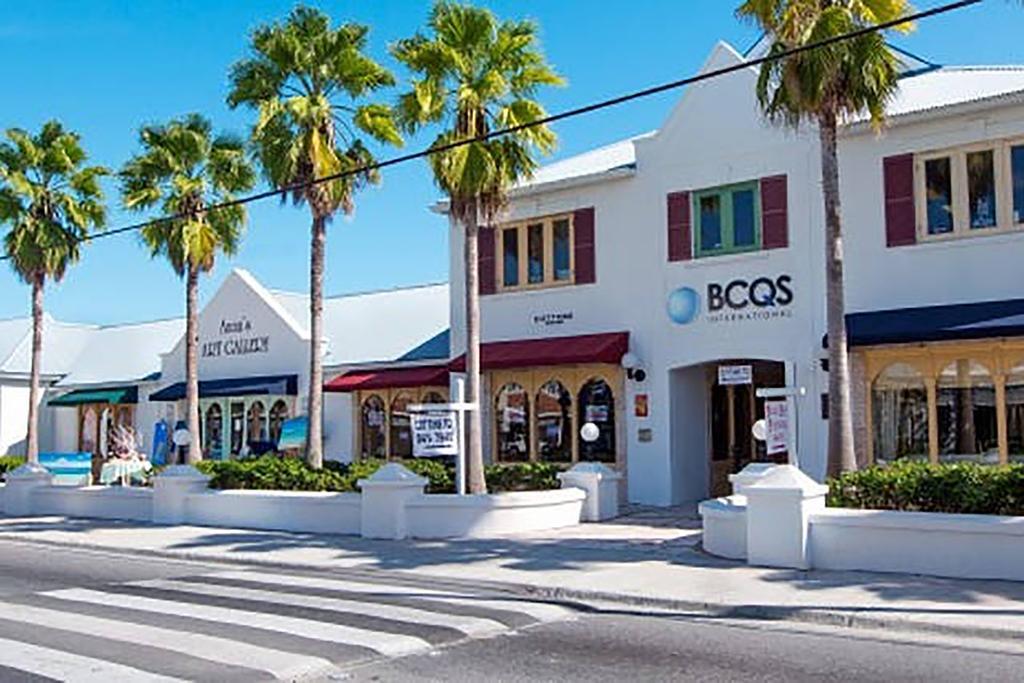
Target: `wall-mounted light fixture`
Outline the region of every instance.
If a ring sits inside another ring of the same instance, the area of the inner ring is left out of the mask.
[[[625,370],[628,379],[638,382],[643,382],[646,378],[646,371],[643,369],[641,361],[637,355],[631,352],[627,352],[621,359],[621,365]]]

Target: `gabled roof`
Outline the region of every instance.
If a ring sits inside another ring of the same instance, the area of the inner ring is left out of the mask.
[[[888,115],[893,118],[915,113],[941,109],[955,105],[979,102],[1012,94],[1024,94],[1024,66],[976,66],[942,67],[906,76],[901,79],[898,93],[888,108]]]
[[[67,374],[58,382],[56,386],[77,386],[113,383],[127,383],[139,381],[155,375],[161,371],[160,356],[172,349],[185,332],[185,318],[121,325],[104,326],[93,331],[87,343],[67,370]]]
[[[43,328],[43,351],[41,373],[44,377],[56,377],[66,373],[88,341],[89,337],[97,328],[92,325],[65,323],[54,320],[50,315],[44,313]],[[32,336],[32,322],[30,318],[19,318],[0,322],[0,375],[29,375],[31,368]]]

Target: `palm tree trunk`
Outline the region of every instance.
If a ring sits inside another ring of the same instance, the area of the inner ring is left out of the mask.
[[[467,402],[478,404],[477,409],[468,412],[467,459],[469,492],[473,494],[483,494],[487,492],[482,449],[482,410],[483,406],[481,382],[479,280],[478,242],[479,236],[476,206],[466,213],[464,244],[465,290],[465,305]]]
[[[44,275],[37,274],[33,277],[32,286],[32,314],[33,328],[27,432],[26,460],[29,465],[38,465],[39,453],[38,423],[40,383],[43,335]]]
[[[308,403],[307,461],[312,468],[321,469],[323,462],[322,423],[323,379],[322,357],[321,353],[322,337],[323,285],[326,233],[326,219],[320,215],[314,215],[311,244],[310,293],[310,362]]]
[[[826,228],[826,309],[828,342],[829,390],[828,475],[833,476],[856,469],[851,408],[850,374],[845,321],[844,262],[841,226],[837,140],[837,117],[834,111],[826,111],[819,116],[819,127],[822,179]]]
[[[198,307],[199,269],[193,265],[189,265],[186,280],[186,396],[187,428],[191,438],[186,457],[186,464],[194,464],[202,459],[202,447],[200,435],[198,347],[199,342]]]

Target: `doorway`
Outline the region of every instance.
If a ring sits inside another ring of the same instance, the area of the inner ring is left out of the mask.
[[[754,422],[764,416],[765,400],[756,396],[757,389],[785,387],[785,364],[781,362],[740,359],[721,361],[707,365],[709,393],[709,455],[710,493],[713,498],[731,494],[729,475],[738,472],[751,462],[787,462],[788,454],[784,452],[768,455],[765,443],[753,438],[751,430]]]

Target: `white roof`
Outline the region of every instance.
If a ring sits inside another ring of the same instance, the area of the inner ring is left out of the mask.
[[[449,326],[449,285],[443,283],[325,298],[323,322],[328,351],[324,363],[328,366],[360,365],[399,360],[411,351],[445,331]],[[308,330],[309,310],[309,298],[306,294],[272,291],[273,296],[304,330]]]
[[[989,99],[1024,92],[1024,66],[965,66],[961,67],[942,67],[903,77],[897,94],[887,110],[890,118]]]
[[[631,169],[636,162],[635,141],[652,136],[655,132],[647,132],[544,165],[537,169],[532,178],[517,185],[513,192],[587,176],[604,174],[612,171]]]
[[[95,326],[59,322],[44,313],[43,328],[43,350],[41,375],[51,377],[65,374],[86,344]],[[18,318],[0,322],[0,374],[11,375],[29,375],[31,368],[32,334],[32,318]]]
[[[67,374],[58,382],[58,386],[73,386],[135,382],[157,375],[161,369],[160,355],[169,352],[185,332],[185,319],[181,318],[159,321],[102,327],[94,330],[81,352],[67,370]]]

